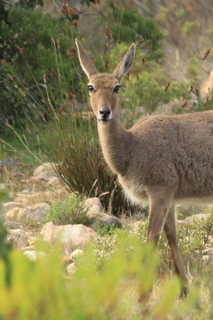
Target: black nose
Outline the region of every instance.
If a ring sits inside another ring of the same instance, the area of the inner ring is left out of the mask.
[[[99,111],[100,114],[102,119],[107,119],[109,116],[111,112],[110,108],[106,106],[103,106]]]

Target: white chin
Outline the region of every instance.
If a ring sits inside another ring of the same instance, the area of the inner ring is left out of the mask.
[[[105,124],[109,123],[112,119],[113,118],[108,118],[104,120],[102,119],[98,119],[98,120],[101,124]]]

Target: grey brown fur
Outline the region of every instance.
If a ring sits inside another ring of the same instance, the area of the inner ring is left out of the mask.
[[[81,44],[76,40],[80,63],[89,80],[90,100],[93,111],[98,120],[98,129],[101,146],[106,161],[113,172],[117,174],[119,181],[128,197],[134,202],[141,202],[149,200],[150,216],[148,232],[148,240],[157,244],[162,230],[164,230],[170,245],[176,270],[181,279],[183,295],[187,290],[187,280],[177,244],[175,213],[175,203],[188,202],[196,200],[210,202],[213,198],[213,111],[208,111],[186,114],[167,116],[149,116],[140,120],[128,131],[121,126],[119,119],[117,90],[123,77],[130,69],[134,59],[135,45],[133,44],[112,74],[104,73],[99,73],[85,52]]]

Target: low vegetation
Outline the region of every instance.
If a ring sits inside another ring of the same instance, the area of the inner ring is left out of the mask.
[[[30,172],[35,165],[51,160],[57,164],[56,172],[72,194],[67,200],[53,202],[47,220],[56,224],[77,223],[89,224],[86,212],[79,201],[82,197],[99,196],[105,208],[123,219],[124,231],[95,224],[99,237],[89,245],[77,262],[76,272],[71,276],[67,272],[61,258],[60,243],[52,248],[43,243],[37,243],[37,251],[45,252],[34,261],[30,261],[26,256],[14,249],[7,241],[7,232],[1,222],[0,227],[0,320],[93,319],[114,320],[164,320],[168,319],[177,320],[211,320],[213,316],[212,300],[213,296],[211,252],[213,235],[213,218],[212,213],[206,221],[197,222],[193,225],[181,224],[178,228],[180,248],[190,281],[190,290],[186,300],[179,299],[179,282],[173,272],[173,265],[166,240],[163,235],[159,245],[159,254],[146,244],[147,222],[141,223],[137,229],[127,222],[135,213],[135,209],[126,202],[114,176],[110,174],[103,159],[96,131],[95,123],[87,104],[86,80],[82,73],[76,58],[74,43],[74,37],[82,38],[77,26],[82,23],[78,15],[74,14],[68,5],[64,7],[63,16],[53,18],[34,10],[37,0],[19,0],[15,6],[2,10],[0,25],[0,85],[1,89],[0,142],[0,160],[7,158],[19,158],[24,170]],[[134,70],[124,80],[121,92],[122,121],[126,127],[130,127],[140,116],[154,112],[160,107],[173,106],[173,111],[177,113],[212,108],[212,98],[202,104],[198,96],[198,67],[202,68],[204,60],[192,57],[188,72],[189,76],[193,77],[190,82],[180,82],[172,81],[164,74],[162,63],[163,55],[161,41],[165,35],[157,27],[154,19],[145,19],[125,4],[119,7],[114,0],[106,9],[111,20],[103,19],[102,15],[93,21],[98,21],[102,35],[100,47],[91,46],[92,57],[100,71],[111,70],[133,39],[139,44]],[[6,190],[0,190],[0,201],[8,201],[13,194],[22,188],[19,167],[4,172],[0,166],[0,175],[6,186]],[[161,9],[156,20],[167,30],[167,23],[170,13]],[[170,9],[175,12],[176,24],[184,18],[186,14],[173,5]],[[184,24],[182,30],[184,34],[193,29],[197,36],[197,24]],[[86,6],[95,3],[97,8],[98,0],[81,1]],[[110,20],[111,29],[106,27]],[[147,6],[153,6],[151,0]],[[151,289],[153,283],[153,290],[149,299]]]
[[[211,302],[213,297],[211,267],[203,263],[198,255],[192,264],[191,260],[202,245],[198,243],[202,238],[197,226],[191,227],[190,240],[186,238],[185,233],[180,233],[180,241],[188,244],[188,249],[186,254],[188,261],[188,272],[193,278],[188,296],[184,299],[179,299],[180,288],[179,281],[171,271],[169,260],[165,258],[167,254],[162,240],[160,254],[153,250],[152,246],[145,244],[145,233],[146,225],[142,225],[138,232],[119,230],[110,235],[99,237],[84,250],[84,254],[79,257],[76,262],[76,271],[70,276],[67,272],[60,256],[60,244],[55,244],[51,250],[43,243],[37,242],[37,251],[41,253],[34,262],[18,251],[12,249],[5,241],[5,230],[1,229],[1,251],[0,268],[1,272],[0,291],[0,316],[2,320],[7,319],[15,320],[21,319],[25,320],[32,319],[94,319],[121,319],[138,320],[142,318],[149,320],[164,319],[208,320],[212,319],[213,311]],[[205,236],[206,225],[202,224],[202,237]],[[159,268],[163,264],[164,268]]]
[[[65,200],[57,200],[53,202],[52,203],[50,207],[49,213],[46,218],[46,222],[51,221],[55,224],[57,225],[72,224],[82,224],[87,225],[87,226],[91,224],[90,220],[87,216],[87,211],[81,203],[80,198],[75,194],[70,194],[70,196]]]

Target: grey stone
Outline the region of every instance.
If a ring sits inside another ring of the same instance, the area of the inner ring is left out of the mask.
[[[87,216],[93,221],[91,222],[97,222],[104,225],[108,226],[112,225],[118,228],[122,228],[122,225],[119,219],[113,216],[111,216],[103,212],[104,210],[99,198],[95,197],[93,198],[89,198],[85,201],[85,205],[88,210],[87,212]]]
[[[97,233],[92,229],[81,224],[75,225],[71,225],[57,226],[52,223],[54,222],[47,222],[43,227],[41,231],[41,235],[42,235],[44,240],[52,244],[57,238],[61,239],[63,245],[65,245],[68,251],[73,247],[71,246],[83,246],[89,241],[93,238],[97,236]]]
[[[22,224],[20,222],[14,221],[6,221],[4,224],[7,229],[18,229],[22,228]]]
[[[29,259],[34,261],[40,257],[44,257],[45,255],[45,253],[44,252],[40,252],[32,250],[27,250],[24,252],[24,256],[25,254]]]
[[[75,263],[70,263],[66,268],[68,273],[72,275],[76,270],[76,266]]]
[[[5,213],[12,209],[17,208],[21,208],[22,206],[22,204],[18,202],[14,202],[16,201],[12,202],[9,202],[3,203],[2,208],[2,212]]]
[[[38,203],[31,206],[27,206],[26,208],[14,208],[8,211],[5,216],[7,220],[12,220],[14,219],[18,221],[24,221],[28,219],[29,219],[36,222],[44,222],[45,218],[49,212],[49,209],[50,205],[46,203]]]
[[[197,221],[205,220],[211,215],[207,213],[200,213],[198,214],[197,214],[187,217],[184,221],[188,223],[195,223]]]
[[[43,180],[47,181],[55,176],[56,176],[54,169],[54,164],[50,163],[45,163],[36,168],[33,174],[33,177],[31,178],[38,180]]]
[[[91,198],[89,198],[85,201],[85,205],[88,211],[88,213],[87,211],[88,216],[92,216],[97,214],[105,212],[104,211],[104,209],[99,198],[95,197]]]
[[[70,255],[70,259],[71,261],[75,261],[77,259],[79,259],[77,258],[83,254],[83,250],[79,249],[77,249],[73,251]]]
[[[98,221],[100,223],[107,226],[113,226],[118,228],[122,228],[122,224],[118,218],[111,216],[103,216],[99,218]]]

